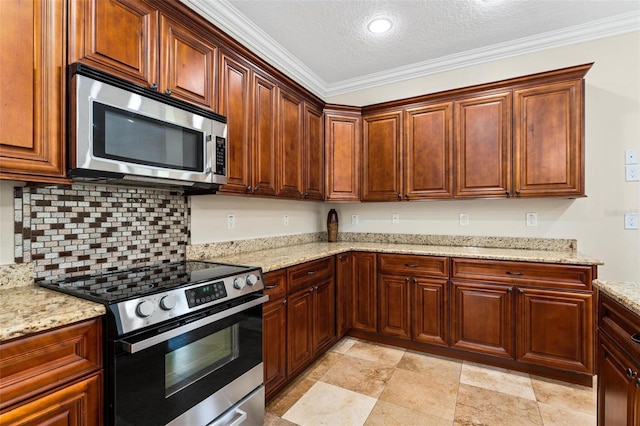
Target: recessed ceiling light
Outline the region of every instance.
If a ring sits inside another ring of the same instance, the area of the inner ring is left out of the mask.
[[[386,18],[376,18],[370,22],[367,26],[368,30],[373,33],[379,34],[384,33],[390,30],[392,26],[392,24],[390,20]]]

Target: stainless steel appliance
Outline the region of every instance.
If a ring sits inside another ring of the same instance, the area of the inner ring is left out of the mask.
[[[69,72],[69,176],[75,180],[132,184],[140,186],[175,186],[191,189],[205,189],[214,190],[226,182],[227,148],[226,134],[227,130],[225,118],[206,110],[150,89],[119,79],[78,63],[71,66]]]
[[[262,291],[264,287],[260,268],[198,261],[188,261],[55,281],[43,281],[39,285],[105,304],[108,310],[105,319],[105,424],[110,425],[186,425],[193,426],[216,425],[262,425],[264,417],[264,397],[262,351],[262,305],[269,299]]]

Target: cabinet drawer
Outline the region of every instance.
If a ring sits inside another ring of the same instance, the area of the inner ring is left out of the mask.
[[[264,294],[269,295],[271,301],[285,295],[287,290],[286,283],[286,269],[281,269],[279,270],[270,272],[263,274],[264,290]]]
[[[328,277],[333,277],[334,271],[334,256],[329,257],[309,262],[289,268],[287,269],[288,281],[288,292],[290,293],[305,287],[321,279]]]
[[[470,280],[479,280],[515,284],[579,290],[590,290],[592,286],[592,267],[588,266],[505,261],[476,260],[453,258],[452,263],[452,277]]]
[[[3,343],[0,347],[0,409],[73,380],[102,368],[102,336],[101,317],[91,320],[82,322]]]
[[[378,269],[380,273],[389,273],[405,275],[415,275],[435,277],[448,277],[448,263],[446,257],[438,257],[414,255],[400,255],[378,254]]]
[[[625,350],[638,362],[640,362],[640,344],[634,340],[640,341],[640,318],[635,314],[623,306],[607,295],[599,292],[599,300],[598,313],[600,330],[606,333]]]

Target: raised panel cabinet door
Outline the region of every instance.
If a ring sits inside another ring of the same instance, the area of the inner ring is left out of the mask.
[[[264,306],[263,321],[263,355],[265,392],[267,398],[277,391],[287,378],[287,372],[286,368],[287,362],[287,311],[287,298],[280,298],[269,302]]]
[[[452,101],[438,104],[409,109],[405,111],[404,166],[404,199],[437,198],[451,198],[453,194],[453,133],[452,120],[453,110]]]
[[[333,113],[325,115],[326,167],[326,200],[331,201],[360,201],[360,182],[361,118],[359,113],[346,114]]]
[[[598,426],[620,425],[625,426],[636,426],[637,398],[640,393],[635,386],[637,378],[632,376],[639,371],[638,366],[605,335],[600,332],[600,339],[598,361],[597,406]]]
[[[333,343],[335,339],[335,306],[334,283],[333,277],[322,280],[314,285],[314,354],[318,353]]]
[[[353,318],[353,276],[353,255],[349,253],[337,255],[336,268],[336,281],[335,285],[336,291],[336,333],[338,338],[343,337],[349,330],[352,326]]]
[[[364,331],[377,332],[377,301],[376,268],[376,253],[362,253],[358,252],[353,254],[353,328]]]
[[[69,63],[80,61],[143,86],[158,85],[157,59],[158,39],[158,10],[141,0],[70,0],[69,14],[69,46],[68,51]]]
[[[36,1],[0,0],[0,52],[0,119],[0,178],[44,182],[61,182],[65,174],[65,129],[64,122],[66,78],[65,73],[65,50],[66,12],[64,2],[50,0]]]
[[[584,196],[584,113],[583,80],[579,79],[514,91],[514,190],[518,196]]]
[[[251,121],[253,150],[252,174],[253,185],[252,192],[259,195],[276,195],[277,191],[276,175],[277,167],[276,161],[277,157],[276,129],[277,119],[277,87],[274,82],[254,73],[252,79],[252,123]]]
[[[402,199],[402,172],[403,168],[402,153],[402,139],[403,135],[402,110],[363,117],[363,140],[362,195],[362,201],[386,201]]]
[[[379,309],[378,313],[380,325],[380,333],[400,338],[411,339],[411,279],[407,276],[378,274],[378,289]]]
[[[280,88],[279,93],[278,116],[278,177],[279,196],[294,198],[301,198],[302,194],[303,176],[302,178],[303,148],[302,144],[303,138],[303,102],[299,98]]]
[[[211,110],[215,108],[214,90],[216,81],[215,73],[217,68],[216,64],[218,48],[203,38],[198,36],[179,23],[161,15],[160,20],[161,48],[160,61],[160,90],[164,93]]]
[[[251,170],[251,157],[252,151],[250,127],[251,116],[250,89],[250,68],[223,53],[220,56],[220,68],[219,113],[227,118],[227,183],[221,187],[220,192],[248,193],[252,191]]]
[[[511,107],[512,99],[511,92],[502,92],[482,95],[454,102],[454,141],[455,163],[455,197],[511,196],[512,189],[512,171],[511,158],[512,154],[511,121]]]
[[[451,280],[451,316],[452,320],[451,339],[451,347],[506,358],[514,358],[513,289],[507,286]]]
[[[586,373],[593,373],[594,324],[593,309],[593,294],[587,294],[524,288],[518,288],[517,295],[516,325],[517,329],[517,361]]]
[[[412,315],[413,319],[412,334],[413,340],[420,342],[444,346],[448,346],[449,324],[449,314],[447,280],[418,277],[412,278],[413,284],[413,302]]]
[[[324,131],[323,114],[321,110],[311,105],[304,103],[304,140],[303,163],[303,198],[315,200],[324,200]]]
[[[287,351],[288,357],[287,370],[289,375],[294,375],[299,371],[306,366],[313,356],[313,326],[314,302],[313,287],[310,287],[288,296],[287,311]]]

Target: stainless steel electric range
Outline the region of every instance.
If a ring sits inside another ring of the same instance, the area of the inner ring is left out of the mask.
[[[187,261],[54,281],[39,282],[41,286],[104,304],[107,308],[105,319],[104,362],[105,368],[105,423],[109,425],[190,425],[263,425],[264,399],[262,349],[262,306],[269,298],[264,294],[261,268],[200,261]]]

